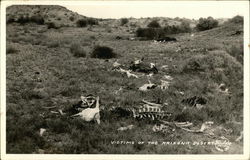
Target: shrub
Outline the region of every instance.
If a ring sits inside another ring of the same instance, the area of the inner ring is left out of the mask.
[[[74,16],[70,16],[69,19],[70,21],[74,21],[75,20]]]
[[[13,54],[18,52],[18,50],[12,45],[7,45],[6,48],[6,54]]]
[[[197,23],[196,28],[200,31],[208,30],[214,28],[218,26],[218,21],[212,18],[213,17],[210,17],[206,18],[200,18],[198,24]]]
[[[76,57],[86,57],[86,53],[84,49],[79,45],[81,44],[76,43],[72,43],[74,44],[71,44],[70,48],[70,52]]]
[[[184,33],[191,32],[191,30],[190,23],[185,21],[181,22],[181,23],[179,27],[179,31],[180,29],[179,33]]]
[[[143,37],[148,39],[149,40],[153,39],[157,39],[164,36],[165,34],[163,29],[161,28],[138,28],[136,31],[136,36],[139,37]]]
[[[60,44],[58,43],[60,42],[54,41],[51,42],[46,45],[50,48],[55,48],[59,47]]]
[[[91,52],[91,57],[94,58],[106,59],[115,58],[117,56],[116,53],[114,53],[112,48],[104,46],[95,46],[92,53]]]
[[[239,44],[241,45],[233,45],[227,48],[226,49],[226,50],[230,55],[234,57],[242,64],[243,64],[243,59],[244,61],[243,56],[244,55],[243,52],[244,54],[243,44]]]
[[[6,23],[9,24],[15,22],[15,20],[14,16],[10,15],[11,16],[7,16],[7,18]]]
[[[98,21],[96,19],[92,18],[87,18],[87,25],[98,25]]]
[[[129,20],[127,18],[123,18],[119,21],[121,21],[121,24],[122,26],[128,23]]]
[[[30,21],[28,16],[26,15],[20,15],[17,20],[18,23],[23,24],[28,23]]]
[[[154,28],[160,28],[161,27],[157,20],[154,20],[150,22],[147,27]]]
[[[60,27],[58,26],[53,22],[47,22],[46,25],[47,23],[47,28],[50,29],[51,28],[58,29]]]
[[[86,19],[80,19],[76,22],[77,26],[78,27],[86,27],[88,23]]]
[[[192,71],[195,73],[199,73],[199,71],[206,71],[203,73],[206,73],[208,77],[217,80],[221,79],[222,77],[226,78],[225,81],[227,81],[233,84],[238,82],[242,79],[243,73],[243,68],[242,64],[238,62],[235,58],[226,52],[224,51],[219,50],[215,50],[215,51],[208,52],[208,54],[204,55],[197,55],[190,58],[186,60],[185,64],[184,62],[183,72],[188,72]],[[222,70],[222,72],[217,72],[218,68]]]
[[[37,24],[42,25],[44,24],[44,20],[42,16],[40,15],[35,15],[30,17],[30,22],[33,22]]]
[[[238,15],[234,17],[229,20],[229,22],[237,24],[243,24],[244,20],[243,16],[240,16]]]

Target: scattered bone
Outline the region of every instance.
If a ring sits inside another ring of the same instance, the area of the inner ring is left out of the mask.
[[[151,73],[146,76],[151,77],[154,75],[154,74],[155,73]]]
[[[168,65],[164,65],[160,68],[163,69],[168,69]]]
[[[175,125],[178,127],[189,127],[193,125],[193,123],[187,122],[175,122]]]
[[[58,114],[58,112],[54,111],[49,111],[54,114]]]
[[[175,128],[171,126],[162,124],[158,124],[154,125],[152,129],[154,133],[155,132],[159,132],[166,133],[174,132],[175,130]]]
[[[51,107],[43,107],[41,108],[48,109],[52,109],[57,107],[58,106],[53,106]]]
[[[231,145],[231,143],[228,139],[223,136],[221,137],[217,140],[215,142],[215,147],[218,151],[223,152],[228,151]]]
[[[60,109],[58,110],[61,115],[65,115],[65,113],[63,113],[62,109]]]
[[[139,78],[138,76],[132,73],[131,74],[131,70],[126,70],[121,68],[120,67],[117,71],[121,73],[126,73],[127,77],[130,78],[130,77]]]
[[[118,68],[122,65],[116,61],[113,63],[113,67],[116,68]]]
[[[184,95],[184,92],[180,91],[179,93],[182,95]]]
[[[167,80],[172,81],[173,79],[173,77],[169,75],[164,75],[164,78]]]
[[[132,71],[126,71],[127,77],[130,78],[130,77],[139,78],[138,76],[132,73],[129,73]]]
[[[205,107],[205,105],[197,104],[196,103],[196,107],[199,111],[200,110]]]
[[[44,132],[46,132],[46,129],[42,128],[40,128],[40,133],[39,131],[40,136],[43,136]]]
[[[123,131],[130,130],[134,128],[134,125],[129,125],[126,127],[121,127],[116,130],[118,131]]]
[[[223,93],[224,94],[230,94],[228,88],[225,87],[227,86],[223,83],[221,83],[218,87],[219,92]]]
[[[170,82],[163,80],[161,80],[161,83],[160,88],[163,90],[169,89],[167,88],[170,86]]]
[[[238,142],[242,140],[243,138],[243,131],[241,131],[240,136],[234,141]]]
[[[156,88],[158,86],[156,84],[148,83],[150,84],[145,84],[138,89],[141,91],[148,91],[148,90]]]
[[[85,104],[89,107],[90,107],[94,104],[96,100],[94,96],[92,95],[87,95],[89,96],[84,97],[86,96],[81,96],[81,101],[82,99],[83,104]]]
[[[205,131],[210,129],[212,124],[214,123],[212,121],[208,121],[202,124],[201,128],[197,130],[193,130],[185,128],[183,127],[188,127],[193,125],[192,123],[188,122],[170,122],[162,120],[161,121],[161,122],[168,125],[175,126],[189,132],[196,133],[203,133]]]
[[[150,102],[147,101],[143,99],[142,102],[151,106],[154,106],[162,108],[162,105]]]
[[[73,117],[79,117],[83,120],[88,122],[94,120],[96,120],[99,125],[100,123],[100,116],[99,111],[100,113],[99,104],[99,97],[97,97],[96,100],[96,107],[94,108],[89,108],[85,109],[81,112],[77,114],[70,116]]]
[[[215,123],[211,121],[205,121],[207,122],[203,123],[200,129],[201,132],[205,132],[204,131],[211,128],[211,126]]]
[[[116,95],[120,93],[123,89],[121,86],[119,89],[115,91],[115,93]]]

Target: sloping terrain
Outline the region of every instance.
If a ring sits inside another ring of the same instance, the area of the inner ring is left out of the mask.
[[[70,11],[64,7],[55,5],[13,5],[8,7],[6,11],[7,21],[17,21],[21,18],[25,20],[25,18],[39,18],[43,19],[45,24],[51,22],[55,23],[58,27],[69,26],[76,26],[76,21],[83,18],[87,18],[86,17],[78,14],[78,13]]]
[[[238,50],[243,43],[243,34],[232,35],[244,27],[239,24],[224,25],[207,31],[172,35],[177,38],[177,42],[161,43],[150,41],[140,41],[132,39],[135,35],[129,31],[130,25],[116,27],[107,22],[113,20],[103,20],[98,25],[82,28],[73,27],[73,22],[66,20],[65,14],[69,15],[73,13],[62,8],[53,13],[48,6],[44,6],[44,11],[39,8],[40,14],[55,15],[54,19],[61,17],[62,24],[69,27],[53,28],[49,29],[46,25],[11,23],[7,25],[7,60],[6,64],[7,74],[7,89],[6,93],[7,99],[7,153],[96,153],[123,154],[132,153],[143,154],[239,154],[243,152],[243,141],[235,141],[243,129],[243,72],[242,57],[235,57],[242,52]],[[193,123],[193,129],[199,129],[204,122],[212,121],[213,136],[200,133],[194,133],[178,128],[170,128],[166,133],[153,131],[152,127],[158,122],[147,120],[137,120],[131,117],[114,117],[108,110],[113,107],[131,108],[139,106],[142,99],[167,103],[163,109],[173,114],[163,120],[171,122],[184,122],[188,121]],[[153,83],[160,84],[165,74],[173,78],[168,88],[164,90],[158,88],[143,92],[137,89],[149,81],[146,75],[138,78],[129,77],[112,69],[115,60],[127,68],[133,60],[144,58],[145,63],[155,63],[159,72],[150,78]],[[100,104],[105,107],[101,112],[101,125],[94,122],[85,122],[80,119],[67,117],[55,113],[60,109],[64,110],[71,107],[80,100],[80,96],[89,94],[100,96]],[[91,52],[96,45],[112,47],[118,58],[106,60],[89,57]],[[193,96],[199,96],[207,99],[207,104],[201,109],[187,106],[180,101]],[[206,144],[202,142],[214,142],[222,137],[224,137],[232,143],[229,149],[222,152],[210,144]],[[76,57],[71,52],[72,44],[77,44],[86,53],[86,57]],[[163,142],[191,142],[191,144],[183,145],[159,145]],[[125,131],[116,131],[120,127],[131,125],[135,125],[133,129]],[[218,86],[223,83],[230,93],[223,93],[218,90]],[[18,15],[21,10],[30,10],[22,7],[13,11],[9,8],[6,13],[14,13]],[[43,135],[39,135],[41,128],[46,129]],[[125,141],[129,144],[117,144],[117,141]],[[116,40],[117,35],[123,39]],[[138,144],[139,140],[145,144]],[[236,47],[235,51],[231,49]]]

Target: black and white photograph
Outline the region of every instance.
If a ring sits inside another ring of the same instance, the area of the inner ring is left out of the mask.
[[[53,1],[49,2],[29,1],[2,1],[1,13],[1,157],[5,160],[10,155],[71,155],[75,156],[94,155],[135,155],[139,156],[152,155],[196,155],[200,159],[205,155],[222,155],[228,158],[238,155],[240,159],[249,159],[249,130],[249,100],[245,97],[249,95],[249,22],[249,1],[71,1]]]

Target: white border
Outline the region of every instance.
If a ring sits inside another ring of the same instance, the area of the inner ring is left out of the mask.
[[[249,134],[249,105],[250,90],[249,85],[250,80],[249,73],[249,61],[250,63],[249,50],[250,46],[249,46],[249,8],[244,12],[244,153],[236,155],[235,154],[219,155],[210,155],[206,154],[192,155],[180,154],[182,155],[172,155],[174,154],[167,155],[157,154],[143,155],[129,154],[131,155],[111,154],[98,154],[96,155],[92,154],[84,155],[62,154],[47,154],[43,155],[35,154],[6,154],[6,122],[6,85],[6,56],[5,52],[6,48],[6,43],[5,39],[6,35],[6,21],[5,10],[7,6],[11,5],[28,4],[33,5],[37,4],[44,5],[83,5],[122,5],[128,3],[142,3],[147,4],[151,1],[137,1],[133,2],[129,1],[41,1],[34,1],[26,0],[24,1],[2,1],[1,4],[1,52],[0,56],[1,64],[0,70],[1,76],[0,82],[1,86],[1,97],[0,101],[1,107],[1,159],[5,160],[20,159],[20,158],[30,160],[37,159],[35,160],[60,159],[70,159],[74,160],[79,159],[113,159],[118,160],[123,159],[135,159],[146,160],[155,159],[155,160],[168,158],[169,159],[204,159],[208,160],[212,159],[225,160],[223,159],[234,160],[250,160],[249,147],[249,141],[250,143]],[[249,2],[250,1],[235,1],[235,3],[245,3],[245,5],[249,7]],[[157,1],[160,4],[165,2],[163,1]],[[209,2],[208,0],[203,3]],[[152,3],[156,3],[156,1],[152,2]]]

